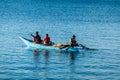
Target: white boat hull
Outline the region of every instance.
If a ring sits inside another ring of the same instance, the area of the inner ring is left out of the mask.
[[[18,37],[29,47],[30,47],[43,50],[61,50],[65,51],[66,50],[70,52],[78,52],[83,48],[79,47],[71,47],[67,49],[67,48],[62,49],[58,48],[60,47],[48,46],[41,44],[34,43],[33,41],[22,37]]]

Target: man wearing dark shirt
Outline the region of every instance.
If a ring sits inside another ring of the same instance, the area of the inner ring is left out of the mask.
[[[35,36],[31,34],[31,35],[34,39],[34,42],[37,43],[41,43],[42,41],[41,42],[41,38],[38,33],[39,32],[36,32],[36,36]]]

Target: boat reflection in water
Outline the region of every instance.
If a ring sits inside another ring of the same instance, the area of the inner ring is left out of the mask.
[[[42,61],[46,64],[48,61],[49,51],[45,50],[42,52],[38,49],[34,49],[36,50],[33,50],[33,54],[35,63],[37,63],[37,64],[41,62]],[[42,60],[41,61],[41,59],[42,59]]]
[[[33,52],[33,56],[34,60],[33,58],[34,66],[35,66],[34,69],[34,75],[39,76],[45,79],[47,79],[52,76],[52,77],[56,77],[61,76],[68,75],[70,79],[74,79],[75,76],[73,75],[76,71],[76,65],[79,65],[75,62],[77,62],[76,58],[77,60],[80,56],[83,57],[84,57],[84,53],[80,53],[70,52],[72,53],[66,52],[54,52],[46,50],[42,51],[35,49]]]
[[[34,50],[33,51],[33,57],[34,67],[33,74],[39,78],[41,76],[45,78],[46,79],[47,79],[48,71],[48,66],[49,68],[48,63],[49,65],[48,61],[49,63],[48,59],[49,55],[49,51],[46,50],[42,52],[40,50],[36,49]]]
[[[74,64],[75,56],[75,54],[74,53],[70,53],[68,54],[69,60],[69,64]]]

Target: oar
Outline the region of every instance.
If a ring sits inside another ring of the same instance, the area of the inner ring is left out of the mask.
[[[83,48],[81,49],[88,49],[86,50],[91,49],[81,44],[79,44],[77,45]],[[72,47],[72,45],[71,47],[68,43],[68,45],[64,45],[64,46],[59,49],[62,49]],[[73,45],[73,47],[74,47],[74,46]]]
[[[98,49],[89,48],[81,44],[78,45],[84,49],[89,50],[96,50]]]
[[[79,44],[80,48],[81,46],[83,50],[84,49],[88,50],[91,49],[81,44]]]
[[[78,46],[82,47],[82,49],[85,49],[85,50],[97,50],[97,49],[89,48],[81,44],[78,44]],[[60,49],[68,48],[66,50],[68,50],[69,48],[72,47],[72,46],[69,45],[69,44],[68,45],[65,45],[62,47]],[[73,47],[74,47],[74,46]]]
[[[70,47],[69,43],[68,45],[65,45],[62,47],[59,48],[61,49]]]

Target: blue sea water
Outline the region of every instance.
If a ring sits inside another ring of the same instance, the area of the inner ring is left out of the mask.
[[[10,79],[13,80],[26,80],[30,79],[41,80],[98,80],[120,80],[120,1],[118,0],[61,0],[0,0],[0,80]],[[99,50],[93,51],[95,50],[88,51],[90,50],[84,50],[78,53],[71,53],[56,51],[37,51],[37,52],[32,49],[26,49],[26,45],[17,37],[22,36],[27,38],[32,39],[30,35],[35,33],[35,31],[39,31],[40,36],[44,39],[45,34],[48,33],[52,41],[56,43],[68,43],[69,38],[74,34],[75,34],[78,42],[90,48],[95,48]]]

